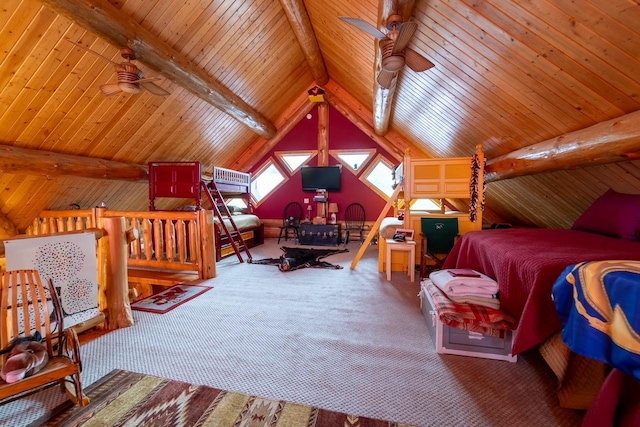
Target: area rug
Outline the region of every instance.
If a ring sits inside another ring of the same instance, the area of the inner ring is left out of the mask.
[[[349,252],[348,249],[322,249],[308,248],[286,247],[279,248],[285,253],[278,258],[270,258],[258,260],[249,260],[249,263],[258,264],[277,265],[280,271],[286,272],[308,267],[315,268],[342,269],[342,266],[323,261],[322,259],[334,254]]]
[[[163,314],[169,311],[211,289],[213,287],[194,285],[185,285],[177,284],[163,291],[135,302],[130,307],[135,310]]]
[[[318,427],[333,426],[356,427],[409,426],[403,424],[346,414],[294,403],[269,399],[166,379],[123,370],[114,370],[88,387],[87,393],[92,402],[86,407],[74,406],[69,401],[57,407],[49,414],[35,421],[31,426],[186,426],[283,427]]]

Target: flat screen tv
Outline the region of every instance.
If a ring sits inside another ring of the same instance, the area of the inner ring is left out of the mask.
[[[315,191],[320,189],[324,189],[328,191],[341,191],[341,166],[335,165],[337,166],[304,166],[301,168],[302,186],[303,191]]]

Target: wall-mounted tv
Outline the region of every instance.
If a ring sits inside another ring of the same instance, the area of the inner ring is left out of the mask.
[[[320,189],[324,189],[328,191],[341,191],[341,166],[337,165],[335,166],[304,166],[301,168],[302,186],[303,191],[315,191]]]

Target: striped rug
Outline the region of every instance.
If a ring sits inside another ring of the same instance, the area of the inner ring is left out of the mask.
[[[284,401],[278,401],[202,386],[121,370],[114,370],[87,388],[91,403],[85,407],[74,406],[68,402],[61,405],[49,414],[30,425],[35,426],[181,426],[187,427],[204,426],[265,427],[293,427],[297,426],[314,427],[335,426],[354,427],[409,426],[404,424],[362,417]]]

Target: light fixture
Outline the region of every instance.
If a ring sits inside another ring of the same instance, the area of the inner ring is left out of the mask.
[[[308,90],[309,100],[312,102],[318,103],[320,102],[324,102],[324,93],[325,93],[323,89],[317,86],[316,86]]]
[[[338,209],[338,204],[336,203],[329,203],[329,207],[328,209],[331,215],[330,217],[331,221],[331,224],[336,224],[336,219],[337,221],[336,214],[339,210]]]

